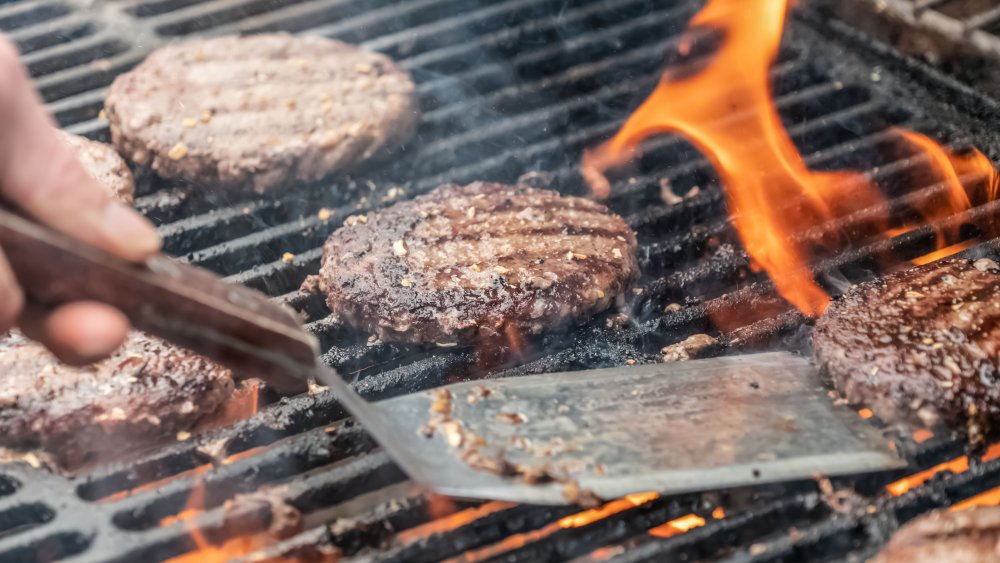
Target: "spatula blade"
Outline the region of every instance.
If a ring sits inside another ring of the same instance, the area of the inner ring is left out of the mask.
[[[605,369],[453,384],[444,388],[452,394],[450,418],[486,442],[479,453],[500,452],[503,460],[526,467],[548,467],[603,499],[647,491],[677,493],[806,478],[868,472],[905,466],[883,434],[848,408],[833,405],[809,361],[786,353],[768,353],[665,364]],[[359,418],[412,478],[441,493],[459,497],[551,504],[566,504],[565,482],[529,486],[517,477],[506,477],[474,468],[459,457],[470,448],[447,443],[447,432],[438,431],[428,439],[418,431],[431,420],[432,395],[421,393],[366,405],[368,412]]]

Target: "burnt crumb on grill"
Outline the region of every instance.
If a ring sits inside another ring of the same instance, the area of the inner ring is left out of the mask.
[[[207,456],[214,467],[217,466],[227,457],[227,452],[229,444],[229,439],[222,439],[220,440],[214,440],[200,444],[197,448],[197,451]]]
[[[985,563],[1000,560],[1000,507],[974,507],[959,511],[937,510],[922,516],[908,523],[898,530],[878,555],[873,559],[872,563],[925,563],[948,561]]]
[[[319,292],[320,284],[320,277],[317,275],[310,275],[305,278],[299,290],[304,293],[310,294],[314,294]]]
[[[151,444],[175,440],[178,433],[190,431],[197,423],[220,408],[233,392],[234,384],[230,371],[197,355],[137,332],[131,333],[123,346],[108,359],[83,367],[73,367],[60,363],[46,348],[13,330],[0,339],[0,365],[4,374],[4,384],[0,389],[0,445],[20,450],[41,449],[52,453],[64,467],[72,468],[97,461],[103,461]]]
[[[973,441],[981,439],[989,421],[1000,415],[1000,367],[997,363],[1000,351],[1000,269],[993,261],[947,260],[901,272],[852,288],[817,321],[813,336],[814,354],[818,365],[832,380],[835,387],[851,404],[867,404],[882,421],[908,420],[931,426],[940,419],[955,426],[965,425]]]
[[[445,185],[428,194],[367,215],[365,221],[347,221],[324,244],[319,285],[330,311],[348,324],[373,334],[381,341],[449,345],[476,340],[505,339],[530,335],[589,320],[593,315],[614,305],[638,274],[635,235],[621,218],[595,202],[528,187],[476,182],[467,186]],[[315,283],[310,280],[303,289],[314,289]]]
[[[304,528],[303,514],[283,498],[287,493],[287,487],[277,486],[243,494],[238,494],[223,504],[224,517],[228,525],[241,530],[267,528],[262,531],[275,540],[283,540],[294,536],[302,532]]]
[[[259,192],[290,182],[314,181],[333,173],[347,171],[383,150],[397,147],[411,138],[419,118],[413,79],[386,56],[323,37],[272,33],[244,36],[227,36],[174,43],[158,49],[136,68],[114,79],[104,105],[114,144],[125,157],[165,178],[177,178],[204,185],[231,187],[251,186]]]
[[[104,188],[109,195],[119,201],[131,205],[133,201],[135,188],[133,174],[123,159],[110,145],[65,132],[59,130],[60,138],[73,149],[85,171]]]
[[[675,205],[684,201],[684,199],[694,197],[700,193],[700,189],[697,185],[691,188],[682,196],[678,195],[673,190],[669,178],[663,178],[659,180],[660,197],[663,202],[668,205]]]
[[[855,493],[855,491],[848,489],[836,489],[833,485],[832,481],[827,477],[822,475],[817,475],[813,477],[817,482],[818,487],[820,491],[820,499],[834,511],[843,514],[849,514],[855,512],[866,500]]]
[[[563,489],[563,495],[567,503],[587,507],[597,507],[602,501],[591,489],[582,488],[577,481],[572,480],[565,483]]]
[[[678,343],[664,347],[661,351],[663,363],[683,361],[697,358],[715,349],[719,344],[718,340],[706,334],[695,334]]]

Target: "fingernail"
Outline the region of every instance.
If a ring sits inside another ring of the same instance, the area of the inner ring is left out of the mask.
[[[105,228],[108,235],[119,241],[123,248],[127,249],[136,255],[146,256],[159,250],[161,246],[161,239],[150,222],[132,209],[118,202],[110,202],[105,211]]]

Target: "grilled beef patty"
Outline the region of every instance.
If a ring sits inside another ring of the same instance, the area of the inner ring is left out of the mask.
[[[419,114],[412,79],[385,56],[330,39],[276,33],[241,37],[231,36],[190,41],[159,48],[134,70],[118,77],[111,86],[105,105],[114,144],[121,154],[167,178],[179,178],[195,183],[231,186],[252,185],[258,192],[289,181],[313,181],[334,172],[344,172],[382,149],[402,144],[412,135]]]
[[[908,523],[899,530],[872,563],[994,563],[1000,560],[1000,507],[980,507],[954,512],[943,510],[935,511]]]
[[[121,157],[110,145],[65,132],[60,131],[61,137],[73,148],[85,170],[99,183],[106,188],[107,192],[114,198],[126,204],[132,204],[134,195],[134,183],[133,176],[125,161]]]
[[[4,374],[0,390],[0,446],[22,449],[41,448],[51,452],[66,466],[73,467],[164,439],[174,439],[177,433],[191,428],[206,415],[212,413],[229,398],[234,386],[230,371],[205,359],[152,337],[135,332],[130,334],[125,344],[108,359],[85,367],[72,367],[61,363],[42,345],[28,339],[18,332],[13,331],[0,338],[0,370]]]
[[[513,328],[520,334],[536,334],[572,322],[582,322],[610,306],[638,274],[635,236],[623,220],[604,206],[588,200],[525,187],[490,183],[476,183],[465,186],[445,185],[428,194],[369,215],[352,217],[325,242],[319,278],[307,280],[304,289],[316,287],[327,295],[328,308],[342,320],[385,341],[453,343],[500,335]]]
[[[947,260],[893,274],[853,288],[831,306],[817,322],[813,337],[814,352],[818,365],[828,373],[837,389],[851,402],[869,404],[883,419],[910,418],[915,414],[927,425],[941,417],[952,424],[995,418],[1000,412],[1000,389],[998,367],[1000,341],[1000,268],[992,261]]]

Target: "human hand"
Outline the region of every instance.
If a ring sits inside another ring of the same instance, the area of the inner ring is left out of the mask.
[[[114,200],[83,168],[72,149],[59,138],[54,121],[47,111],[29,79],[16,47],[0,33],[0,184],[0,197],[16,206],[39,222],[128,260],[141,261],[160,249],[160,240],[152,225],[136,211]],[[0,248],[0,333],[16,325],[28,336],[42,342],[64,362],[83,365],[106,356],[122,343],[129,327],[128,319],[118,310],[102,303],[80,302],[64,305],[52,311],[43,311],[25,304],[24,294]]]

